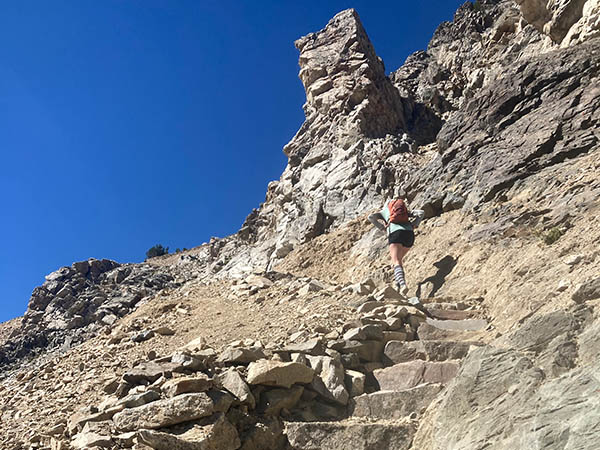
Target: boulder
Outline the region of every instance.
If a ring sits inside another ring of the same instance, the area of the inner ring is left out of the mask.
[[[302,364],[293,362],[284,362],[273,360],[260,360],[249,364],[247,379],[248,383],[253,385],[258,384],[289,388],[294,384],[298,383],[305,384],[312,382],[314,375],[314,370]]]
[[[260,348],[243,348],[241,347],[237,348],[229,347],[225,349],[217,359],[217,362],[225,364],[248,364],[255,361],[265,358],[264,351]]]
[[[328,356],[307,356],[310,366],[315,370],[315,375],[310,386],[324,398],[338,403],[343,405],[347,404],[349,398],[349,394],[345,387],[344,380],[345,373],[341,361]]]
[[[132,408],[140,406],[160,399],[160,394],[153,390],[149,390],[141,393],[137,393],[126,396],[118,401],[116,404],[121,405],[125,408]]]
[[[147,384],[152,383],[162,376],[171,377],[174,365],[166,363],[167,364],[161,364],[153,362],[144,362],[124,373],[123,378],[124,381],[133,385],[146,383]]]
[[[209,390],[212,386],[212,380],[205,374],[200,373],[194,376],[180,377],[168,380],[161,387],[162,392],[168,397],[174,397],[181,394],[196,392],[203,392]]]
[[[141,430],[137,432],[137,438],[138,442],[151,448],[157,450],[234,450],[240,448],[241,444],[236,428],[231,424],[223,414],[216,414],[208,418],[200,421],[189,423],[181,427],[175,434],[152,430]]]
[[[240,403],[248,405],[251,409],[254,409],[256,404],[255,399],[246,383],[237,370],[231,368],[217,376],[217,378],[222,387],[235,396]]]
[[[116,414],[113,418],[116,428],[121,431],[131,431],[144,428],[156,429],[194,420],[212,415],[215,411],[215,402],[205,393],[192,393],[180,395],[169,399],[156,401],[136,408],[128,409]]]
[[[283,348],[285,349],[282,350],[291,353],[300,353],[312,355],[324,355],[325,347],[322,340],[318,338],[316,338],[308,341],[296,344],[291,344]]]

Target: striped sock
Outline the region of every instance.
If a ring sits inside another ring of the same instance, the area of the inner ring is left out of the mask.
[[[394,276],[395,280],[399,287],[405,286],[406,285],[403,268],[401,265],[396,265],[394,268]]]

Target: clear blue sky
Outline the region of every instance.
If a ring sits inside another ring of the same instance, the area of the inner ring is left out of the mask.
[[[299,80],[295,39],[324,27],[333,14],[349,7],[356,8],[388,72],[399,67],[411,52],[425,48],[439,22],[451,19],[460,1],[431,0],[427,2],[324,1],[82,0],[3,1],[0,5],[0,204],[1,208],[0,233],[4,241],[0,262],[0,322],[23,315],[32,289],[43,282],[45,275],[64,265],[91,257],[112,259],[122,262],[140,262],[149,246],[159,243],[172,249],[197,246],[215,236],[222,237],[237,231],[249,212],[263,201],[268,181],[278,179],[287,161],[281,149],[293,136],[303,121],[304,90]]]

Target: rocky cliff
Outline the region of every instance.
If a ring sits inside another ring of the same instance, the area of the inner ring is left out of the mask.
[[[412,54],[399,69],[387,74],[354,9],[340,12],[322,30],[296,40],[302,82],[306,91],[305,122],[284,150],[289,162],[280,179],[269,184],[265,202],[250,214],[239,232],[181,254],[152,259],[143,264],[123,265],[107,260],[89,260],[59,269],[34,291],[23,319],[0,327],[0,411],[2,448],[273,449],[506,449],[511,448],[596,449],[600,419],[599,315],[600,163],[600,3],[596,0],[482,0],[460,6],[452,22],[440,24],[426,50]],[[384,238],[364,218],[400,189],[407,193],[411,205],[426,209],[427,218],[417,232],[417,244],[406,259],[410,291],[425,302],[427,313],[407,306],[392,288]]]

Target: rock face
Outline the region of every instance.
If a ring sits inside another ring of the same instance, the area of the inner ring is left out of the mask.
[[[237,253],[224,268],[228,272],[244,271],[252,261],[266,266],[285,256],[296,245],[320,235],[332,227],[339,225],[382,203],[384,197],[392,195],[396,183],[401,182],[416,165],[413,161],[414,140],[408,136],[412,127],[417,121],[412,99],[403,98],[386,75],[382,61],[376,54],[356,12],[351,9],[337,14],[323,30],[308,35],[295,42],[300,54],[300,77],[306,92],[307,100],[304,106],[306,120],[296,135],[283,149],[290,160],[280,179],[269,184],[265,203],[248,217],[238,235],[242,243],[258,245],[259,250],[248,249],[243,262]],[[233,252],[234,243],[228,240],[219,248],[219,252]],[[433,139],[436,133],[429,133],[429,139]]]
[[[593,448],[596,444],[597,430],[600,425],[600,415],[588,413],[598,401],[598,360],[593,356],[598,354],[598,318],[590,324],[585,307],[571,313],[559,312],[532,318],[522,328],[498,340],[493,346],[473,349],[465,359],[458,375],[449,385],[443,400],[432,413],[431,422],[420,430],[415,442],[416,449],[465,449],[476,448],[484,444],[493,449],[538,447],[543,448]]]
[[[439,25],[426,51],[415,52],[399,69],[387,76],[354,9],[338,13],[323,30],[298,39],[300,77],[306,92],[305,123],[283,150],[290,160],[280,179],[269,184],[265,202],[249,215],[239,233],[223,240],[210,241],[204,257],[208,268],[221,276],[238,275],[256,267],[271,268],[297,246],[379,206],[402,187],[414,206],[425,208],[428,218],[454,209],[477,210],[494,199],[504,198],[511,187],[538,172],[598,147],[598,139],[593,129],[597,121],[597,44],[592,42],[598,26],[598,1],[586,0],[538,2],[503,0],[481,0],[474,4],[467,2],[458,9],[453,21]],[[556,53],[560,47],[545,32],[555,35],[566,26],[570,50]],[[556,24],[548,28],[545,24],[549,20]]]
[[[480,91],[465,107],[451,115],[438,135],[439,155],[427,166],[415,174],[409,190],[415,194],[415,201],[425,207],[429,216],[460,207],[471,211],[500,196],[511,197],[510,189],[518,182],[546,168],[595,149],[599,144],[596,127],[600,120],[600,90],[598,81],[600,76],[600,43],[596,40],[571,49],[561,50],[522,62],[507,70],[504,76]]]
[[[519,5],[523,17],[539,31],[549,36],[556,43],[566,47],[580,43],[600,35],[600,2],[596,0],[552,0],[545,2],[538,0],[515,0]]]
[[[40,286],[35,288],[32,294],[20,328],[13,333],[10,340],[0,351],[0,367],[18,364],[21,358],[45,350],[50,350],[66,344],[67,348],[94,335],[103,327],[112,325],[120,318],[132,311],[140,300],[167,286],[177,286],[172,275],[148,265],[122,265],[114,261],[90,259],[63,267],[46,276],[46,281]]]

